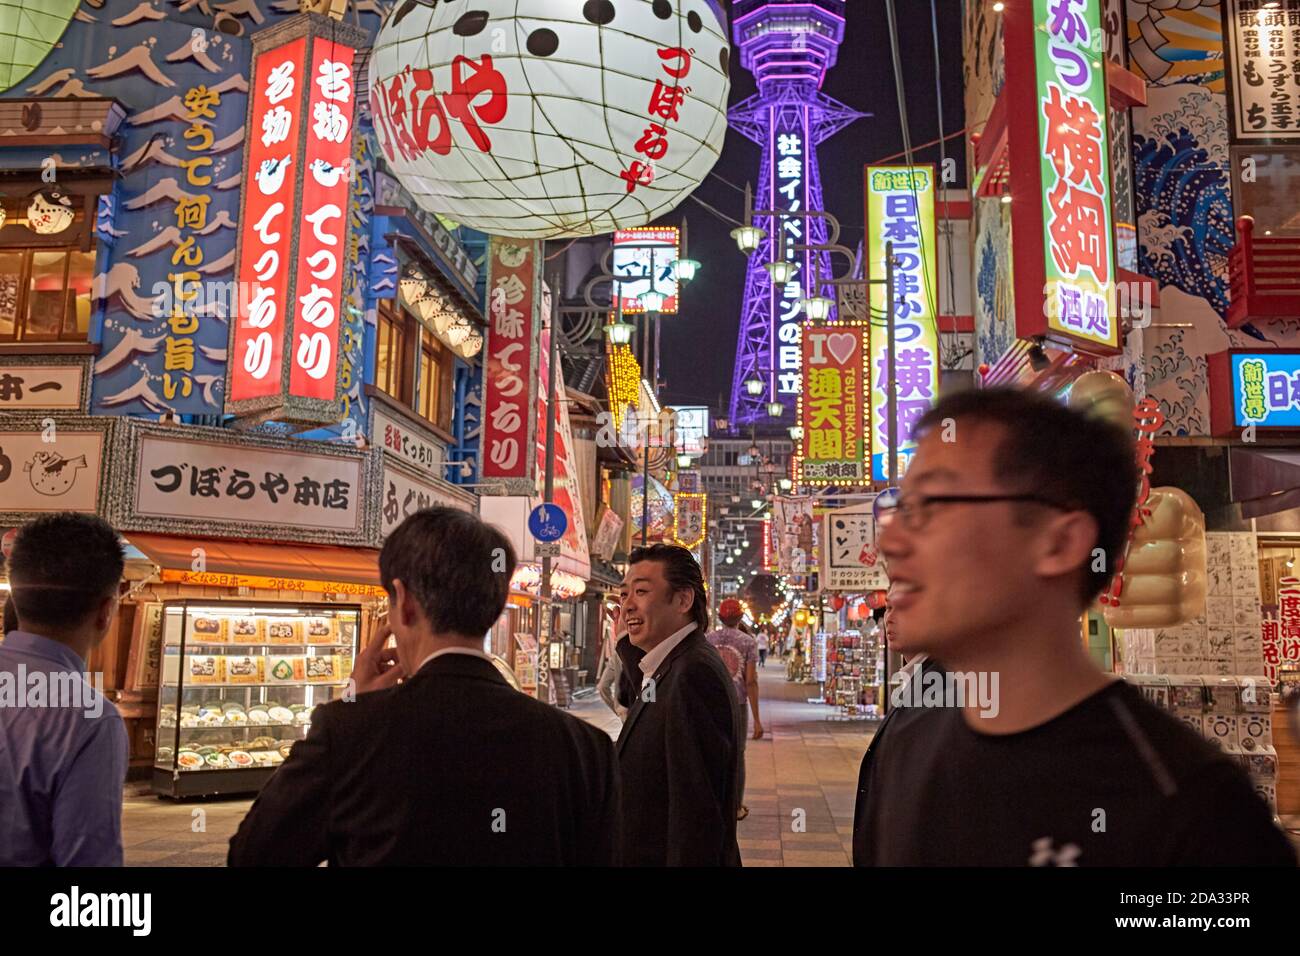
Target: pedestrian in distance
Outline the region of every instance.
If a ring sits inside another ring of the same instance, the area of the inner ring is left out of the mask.
[[[1048,866],[1294,865],[1294,851],[1238,765],[1129,685],[1098,668],[1080,638],[1080,616],[1105,587],[1125,546],[1139,478],[1130,434],[1035,393],[976,389],[943,397],[916,425],[917,446],[896,499],[877,512],[878,546],[890,574],[888,645],[920,665],[911,676],[932,683],[934,666],[943,671],[937,702],[891,709],[862,764],[854,823],[854,862],[858,865]]]
[[[121,866],[123,861],[121,817],[129,748],[125,726],[115,705],[103,696],[102,680],[86,673],[87,659],[108,633],[122,594],[124,551],[117,532],[103,520],[92,515],[63,513],[41,516],[19,529],[7,565],[15,622],[0,645],[0,679],[18,694],[14,700],[0,693],[0,866]],[[43,687],[38,700],[33,689]]]
[[[742,752],[737,762],[738,772],[737,792],[740,800],[737,815],[737,820],[743,820],[750,812],[744,802],[745,768],[744,751],[748,737],[747,717],[751,710],[753,715],[753,739],[761,739],[764,732],[759,713],[759,691],[755,660],[758,653],[757,640],[743,631],[743,608],[739,601],[729,597],[719,605],[718,616],[723,626],[707,635],[707,639],[717,652],[728,672],[735,690],[742,717],[739,739]]]
[[[701,570],[689,551],[679,546],[660,544],[633,550],[620,594],[627,636],[616,646],[623,662],[625,699],[632,703],[618,742],[624,797],[624,864],[646,866],[740,866],[736,831],[738,768],[743,719],[730,674],[705,636],[708,614]],[[634,686],[629,679],[632,674],[640,679]]]
[[[484,637],[504,609],[516,557],[504,534],[472,515],[453,508],[435,507],[411,514],[387,539],[379,557],[380,580],[389,598],[388,622],[359,655],[354,669],[355,693],[316,707],[310,729],[259,795],[230,844],[230,865],[316,865],[323,860],[342,865],[618,865],[620,849],[619,774],[611,740],[597,728],[511,688],[483,650]],[[384,647],[391,632],[396,648]]]

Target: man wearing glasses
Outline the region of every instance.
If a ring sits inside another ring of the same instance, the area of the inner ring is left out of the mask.
[[[998,706],[983,709],[976,700],[927,700],[890,712],[862,763],[854,825],[855,865],[1077,866],[1294,864],[1294,853],[1238,766],[1126,684],[1096,668],[1081,639],[1080,616],[1106,585],[1124,546],[1138,485],[1132,440],[1114,427],[1027,392],[967,391],[943,399],[917,424],[918,446],[898,493],[878,500],[878,543],[890,576],[891,648],[907,656],[925,654],[958,680],[997,675]]]

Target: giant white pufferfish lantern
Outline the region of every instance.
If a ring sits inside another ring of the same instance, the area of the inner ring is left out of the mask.
[[[676,207],[700,182],[718,159],[726,129],[729,47],[721,15],[712,0],[443,0],[431,7],[408,1],[396,6],[378,33],[369,67],[371,106],[381,150],[407,190],[425,209],[494,235],[532,239],[595,235],[646,224]]]

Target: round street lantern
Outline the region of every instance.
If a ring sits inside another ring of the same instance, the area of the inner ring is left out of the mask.
[[[764,266],[771,278],[774,285],[783,285],[789,282],[794,278],[798,267],[796,263],[784,259],[764,264]]]
[[[815,321],[822,321],[827,319],[834,304],[831,299],[821,296],[814,296],[799,300],[799,304],[810,320]]]
[[[730,231],[731,237],[735,240],[740,251],[744,254],[749,255],[755,251],[766,234],[766,230],[755,226],[742,226]]]
[[[684,453],[682,453],[677,456],[677,462],[679,469],[684,469],[690,467],[692,460],[691,455]]]
[[[693,280],[701,265],[699,261],[687,258],[688,259],[678,259],[675,263],[675,273],[679,282],[684,283],[688,283]]]
[[[764,389],[764,382],[756,376],[745,381],[745,387],[748,394],[753,397],[761,395]]]
[[[801,440],[804,436],[804,428],[800,425],[794,425],[789,427],[788,431],[792,440],[797,441]]]
[[[648,224],[678,206],[701,183],[720,155],[725,134],[730,43],[716,4],[591,3],[566,5],[512,0],[482,0],[471,7],[451,3],[402,5],[402,15],[388,18],[376,34],[369,64],[369,98],[381,151],[399,180],[423,208],[489,234],[525,239],[591,236]],[[690,92],[662,110],[670,119],[646,111],[662,90]]]
[[[633,324],[621,321],[613,321],[603,328],[610,343],[614,345],[626,345],[630,343],[635,329]]]
[[[731,554],[726,557],[726,564],[734,564],[734,558]]]
[[[783,415],[785,408],[784,404],[779,401],[772,401],[767,404],[767,411],[769,416],[773,418],[779,418]]]
[[[743,549],[739,547],[734,548],[734,555],[738,557],[742,555]]]
[[[647,312],[659,312],[663,307],[666,300],[666,295],[656,290],[652,289],[642,293],[637,297],[640,303]]]

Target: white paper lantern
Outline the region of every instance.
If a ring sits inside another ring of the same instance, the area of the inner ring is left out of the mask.
[[[54,190],[48,192],[41,190],[32,195],[27,212],[28,226],[34,232],[41,235],[53,235],[64,231],[73,223],[75,213],[70,198]]]
[[[460,321],[450,326],[446,332],[447,339],[453,348],[458,350],[468,339],[471,335],[473,331],[472,327],[464,321]]]
[[[482,335],[475,329],[456,351],[462,357],[466,359],[472,358],[479,353],[482,349],[484,342]]]
[[[477,0],[448,0],[432,7],[399,2],[378,33],[370,63],[370,96],[378,138],[386,158],[413,198],[428,210],[489,233],[522,239],[594,235],[648,223],[679,205],[714,165],[725,138],[729,48],[722,19],[712,0]]]
[[[412,270],[405,273],[399,281],[398,286],[401,300],[407,308],[414,309],[416,303],[427,294],[430,288],[427,279],[417,271]]]

